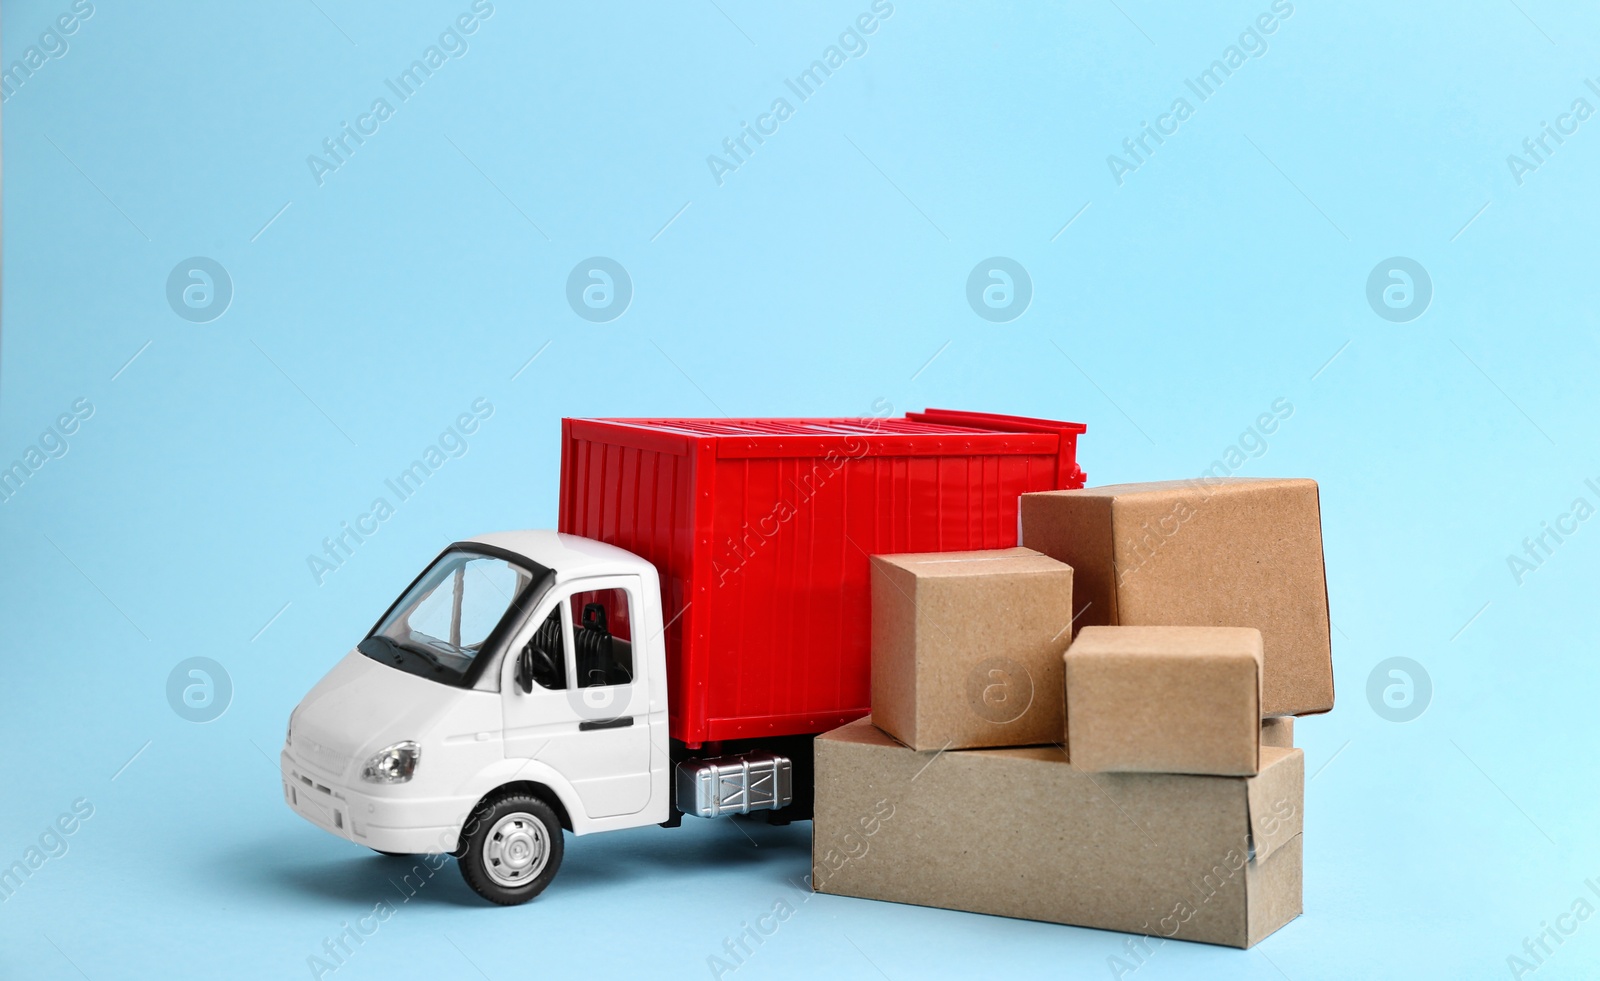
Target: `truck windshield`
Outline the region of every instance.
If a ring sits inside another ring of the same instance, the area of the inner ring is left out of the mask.
[[[473,551],[452,549],[441,556],[402,596],[358,648],[366,656],[398,668],[451,685],[466,686],[480,673],[471,670],[477,660],[499,637],[501,625],[515,618],[507,615],[521,608],[536,574],[502,557]]]

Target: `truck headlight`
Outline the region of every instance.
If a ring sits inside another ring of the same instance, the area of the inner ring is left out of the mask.
[[[420,757],[420,747],[415,741],[403,741],[385,748],[370,758],[363,766],[361,777],[366,782],[389,784],[403,783],[412,779]]]

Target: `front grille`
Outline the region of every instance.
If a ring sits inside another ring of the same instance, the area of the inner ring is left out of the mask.
[[[315,782],[310,777],[296,773],[299,779],[305,786],[315,789],[326,795],[332,795],[331,787]]]
[[[343,800],[343,795],[335,792],[331,787],[315,780],[297,769],[291,768],[290,773],[293,779],[306,788],[313,790],[325,796]]]

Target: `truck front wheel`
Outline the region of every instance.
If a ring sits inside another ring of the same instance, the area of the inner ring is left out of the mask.
[[[564,848],[561,824],[550,806],[534,796],[512,792],[486,799],[469,819],[457,856],[464,879],[475,892],[491,902],[506,906],[524,903],[541,893],[556,875],[562,861]]]

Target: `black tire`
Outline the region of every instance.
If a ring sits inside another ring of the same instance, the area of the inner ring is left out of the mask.
[[[559,871],[564,851],[562,827],[552,808],[541,799],[523,793],[509,792],[488,798],[469,818],[456,855],[463,876],[469,886],[483,898],[505,907],[525,903],[541,893]]]

